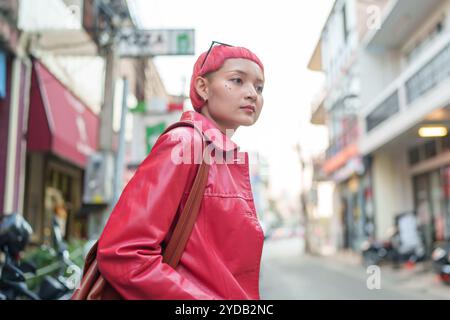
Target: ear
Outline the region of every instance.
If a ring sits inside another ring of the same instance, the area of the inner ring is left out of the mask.
[[[198,76],[195,80],[195,90],[204,101],[207,101],[208,97],[208,85],[209,87],[208,79],[201,76]]]

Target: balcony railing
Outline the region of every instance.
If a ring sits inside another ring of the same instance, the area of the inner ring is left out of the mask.
[[[436,86],[450,75],[450,44],[443,49],[423,67],[410,78],[406,83],[407,102],[409,104]]]
[[[383,123],[390,119],[395,115],[402,113],[413,107],[416,101],[444,81],[450,78],[450,37],[444,36],[441,40],[435,43],[418,61],[413,64],[386,88],[381,94],[377,96],[369,106],[360,113],[366,126],[365,131],[369,132],[376,128]]]

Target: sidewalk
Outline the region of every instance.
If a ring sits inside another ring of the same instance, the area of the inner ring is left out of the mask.
[[[439,280],[436,274],[432,271],[431,261],[424,262],[418,263],[416,265],[410,266],[403,265],[399,268],[395,268],[390,264],[385,264],[380,266],[381,271],[383,276],[389,278],[389,280],[395,283],[400,287],[406,290],[415,290],[420,292],[429,293],[433,295],[441,297],[444,299],[450,299],[450,286],[446,285]],[[320,256],[319,259],[325,259],[345,265],[363,269],[365,268],[363,264],[361,255],[359,253],[349,250],[343,250],[328,256]]]

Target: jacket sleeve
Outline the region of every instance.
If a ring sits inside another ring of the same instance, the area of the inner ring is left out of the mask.
[[[171,160],[172,150],[180,145],[180,139],[171,134],[175,129],[159,137],[149,156],[142,163],[133,177],[125,188],[108,221],[99,240],[97,254],[97,260],[100,271],[109,283],[126,299],[214,299],[167,264],[162,262],[162,253],[161,244],[171,227],[186,186],[190,186],[195,176],[198,165],[192,164],[176,164]]]

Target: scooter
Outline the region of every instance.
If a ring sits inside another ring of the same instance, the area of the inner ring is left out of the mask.
[[[394,226],[389,231],[387,239],[381,242],[379,241],[369,240],[363,243],[361,249],[363,260],[365,265],[378,265],[385,262],[392,263],[394,267],[398,267],[403,263],[411,265],[424,260],[426,256],[421,235],[415,224],[415,218],[409,213],[401,214],[396,217]],[[409,222],[407,225],[400,226],[401,220]],[[403,235],[401,232],[403,229]],[[405,219],[410,219],[409,221]]]
[[[37,300],[46,299],[70,299],[72,292],[76,285],[73,280],[73,276],[68,278],[64,277],[65,270],[70,269],[74,272],[81,274],[80,268],[70,261],[67,247],[62,240],[61,234],[56,221],[53,222],[54,240],[61,266],[59,270],[56,278],[51,276],[45,276],[40,285],[37,293],[33,292],[27,287],[25,274],[28,273],[36,274],[36,267],[31,263],[20,260],[20,254],[26,246],[32,233],[32,228],[24,218],[19,214],[15,213],[10,215],[6,215],[1,219],[0,226],[0,249],[4,254],[4,262],[1,269],[0,282],[0,299],[10,300],[27,299]]]
[[[52,218],[53,235],[53,241],[57,257],[60,265],[57,272],[56,277],[46,276],[42,282],[39,289],[39,295],[42,299],[51,300],[57,299],[60,300],[69,300],[72,295],[75,288],[81,278],[82,270],[75,263],[71,261],[67,245],[63,239],[60,226],[55,217]],[[68,278],[65,275],[66,271],[71,274]]]
[[[436,246],[431,255],[433,269],[443,283],[450,285],[450,242],[446,241]]]
[[[32,228],[22,216],[17,214],[4,215],[0,224],[0,249],[4,254],[4,261],[1,269],[0,282],[0,294],[4,300],[26,299],[39,300],[38,295],[28,289],[26,283],[25,272],[29,269],[35,272],[35,268],[30,264],[21,263],[19,256],[21,252],[26,246],[32,233]]]
[[[361,252],[364,264],[367,266],[372,265],[379,265],[385,262],[390,261],[394,261],[395,250],[390,240],[380,241],[371,240],[367,240],[361,244]]]

